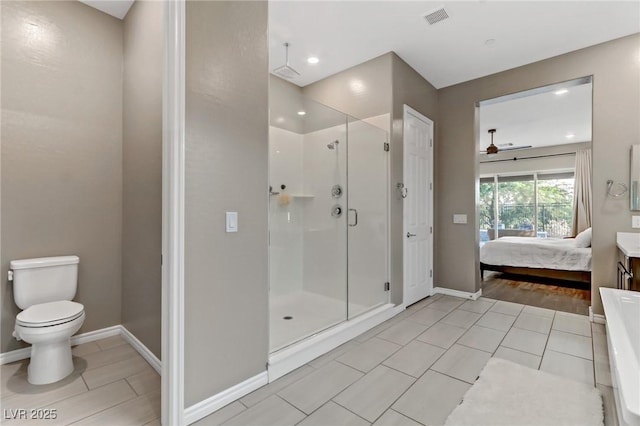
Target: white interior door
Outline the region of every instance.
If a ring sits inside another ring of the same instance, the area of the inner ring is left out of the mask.
[[[404,110],[403,155],[403,178],[405,198],[403,204],[403,233],[404,243],[403,247],[404,277],[404,304],[408,306],[432,294],[433,284],[432,272],[433,254],[433,121],[405,105]]]

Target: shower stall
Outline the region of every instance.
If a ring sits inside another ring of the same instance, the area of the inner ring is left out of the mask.
[[[270,116],[269,158],[270,162],[269,214],[270,298],[270,352],[275,352],[344,322],[389,303],[388,278],[388,137],[387,131],[303,97],[289,98],[284,102],[272,102]]]

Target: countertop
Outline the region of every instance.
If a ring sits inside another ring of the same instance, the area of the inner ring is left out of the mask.
[[[627,257],[631,257],[640,258],[640,233],[618,232],[616,242],[617,240],[617,246]]]

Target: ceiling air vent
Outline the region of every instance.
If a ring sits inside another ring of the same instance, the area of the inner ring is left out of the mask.
[[[443,6],[440,8],[436,9],[426,14],[424,17],[429,24],[432,25],[449,18],[449,16]]]

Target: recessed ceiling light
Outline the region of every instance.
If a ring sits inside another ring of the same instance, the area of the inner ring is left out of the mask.
[[[575,134],[571,133],[567,133],[569,134],[566,134],[566,138],[569,139],[571,139],[575,137]]]
[[[488,39],[483,43],[487,46],[491,46],[495,44],[496,40],[494,39]]]
[[[297,114],[301,116],[307,115],[306,114],[306,112],[302,110],[300,111],[298,111]]]
[[[366,91],[366,86],[364,82],[362,80],[358,79],[354,79],[349,82],[349,84],[351,91],[357,94],[360,94]]]
[[[561,89],[556,91],[553,93],[556,95],[562,95],[568,93],[568,89]]]
[[[314,56],[312,56],[307,58],[307,62],[310,64],[317,64],[319,62],[319,58]]]

